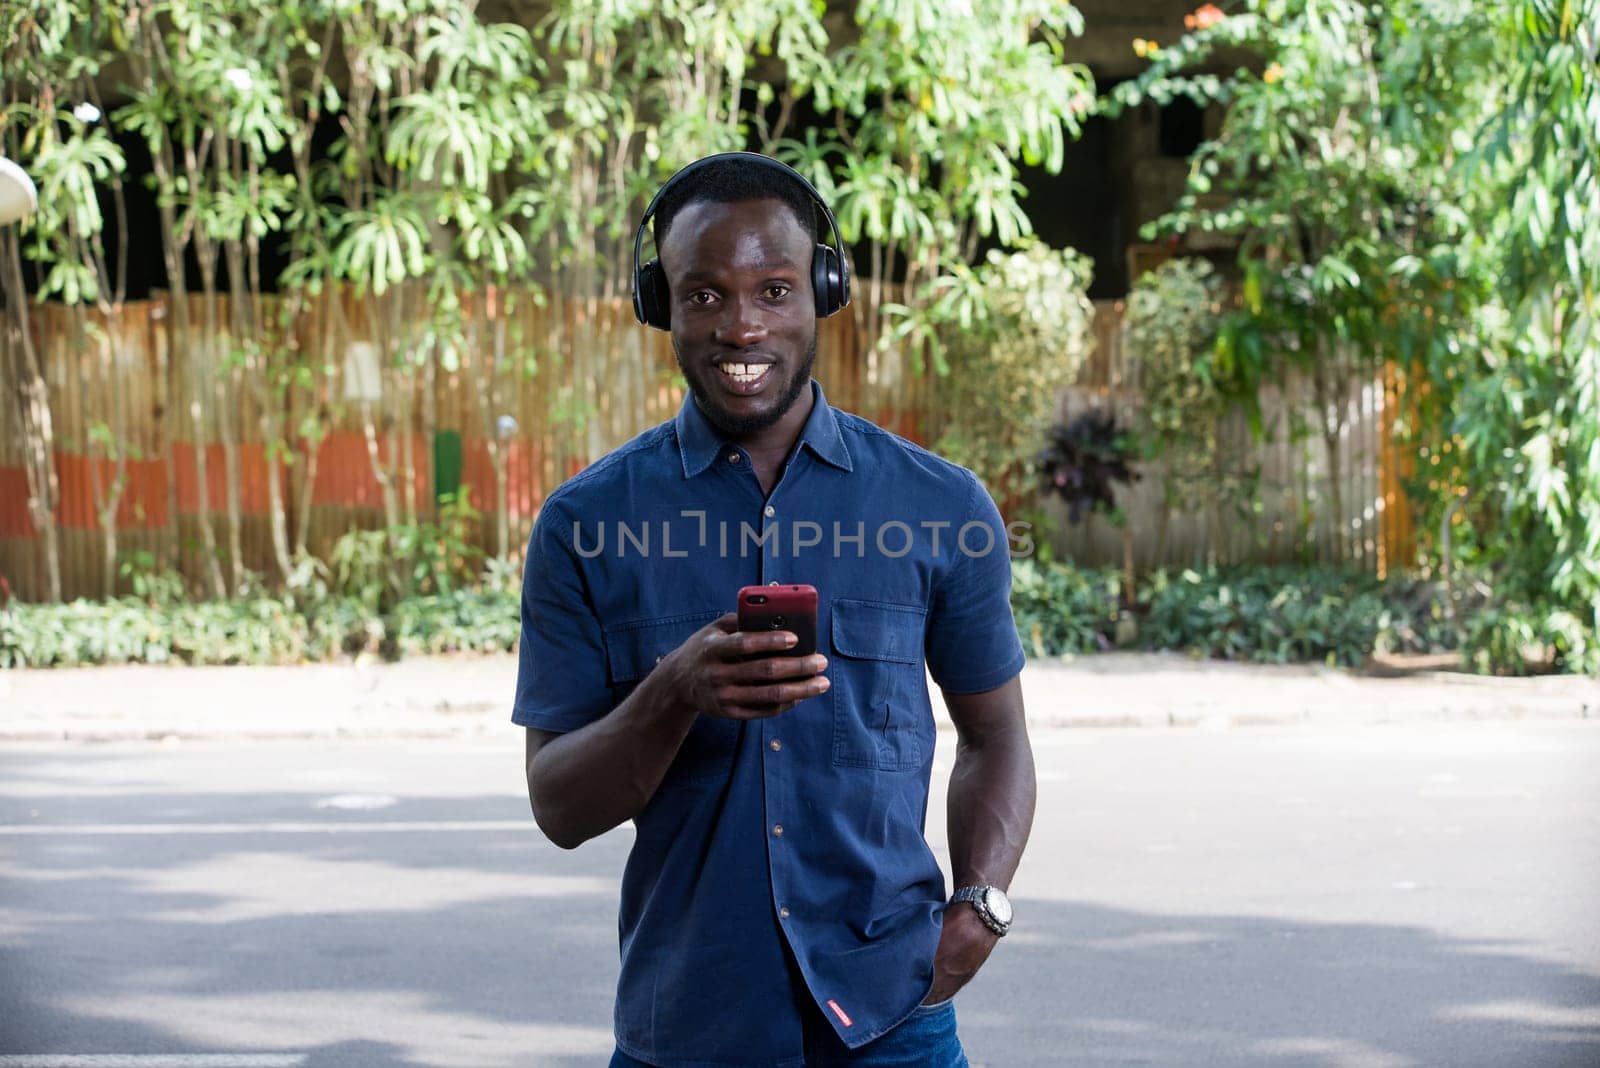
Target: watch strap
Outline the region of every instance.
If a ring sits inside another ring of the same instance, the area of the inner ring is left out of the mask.
[[[998,888],[984,885],[975,885],[959,888],[953,893],[950,900],[952,904],[960,902],[970,902],[982,921],[988,929],[998,936],[1003,936],[1009,931],[1010,923],[1002,923],[993,913],[985,899],[988,892],[994,890],[1003,894]]]

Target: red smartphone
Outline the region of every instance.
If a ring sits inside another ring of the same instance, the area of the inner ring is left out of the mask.
[[[816,640],[818,595],[814,586],[802,585],[747,586],[739,591],[737,609],[739,629],[743,631],[761,631],[784,630],[794,633],[799,641],[793,648],[777,655],[801,656],[816,653]]]

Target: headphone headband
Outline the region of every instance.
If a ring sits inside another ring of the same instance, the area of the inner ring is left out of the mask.
[[[818,243],[813,255],[812,272],[813,288],[818,318],[825,318],[849,304],[849,278],[841,234],[831,209],[811,183],[795,169],[773,158],[757,153],[740,151],[715,154],[689,163],[667,180],[651,199],[641,219],[634,241],[632,282],[634,310],[639,322],[662,329],[670,329],[670,308],[667,302],[664,274],[657,258],[641,264],[643,239],[662,199],[676,184],[712,164],[730,160],[746,161],[775,171],[798,183],[827,221],[831,238],[828,244]]]

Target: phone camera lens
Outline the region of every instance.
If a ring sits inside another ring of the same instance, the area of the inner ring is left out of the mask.
[[[767,604],[768,598],[764,595],[752,595],[747,598],[748,604],[757,605]]]
[[[786,624],[786,618],[780,614],[772,617],[770,624],[773,629],[780,629]]]

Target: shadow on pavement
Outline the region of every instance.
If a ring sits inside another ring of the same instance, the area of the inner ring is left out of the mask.
[[[128,1053],[285,1050],[307,1053],[307,1065],[604,1065],[610,1049],[610,1006],[616,975],[616,888],[630,835],[618,831],[571,853],[545,843],[517,799],[501,794],[404,799],[376,813],[308,810],[312,792],[198,793],[53,794],[43,803],[59,833],[0,833],[0,1053]],[[1600,976],[1540,959],[1516,941],[1465,941],[1419,926],[1292,921],[1264,916],[1137,912],[1087,902],[1018,900],[1021,926],[959,1003],[962,1031],[975,1066],[1219,1065],[1392,1068],[1432,1065],[1537,1067],[1600,1065]],[[109,822],[322,821],[341,827],[400,821],[481,823],[447,830],[252,830],[246,823],[227,833],[75,834],[68,825]],[[27,824],[29,800],[11,796],[0,810],[0,824]]]

